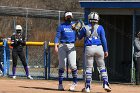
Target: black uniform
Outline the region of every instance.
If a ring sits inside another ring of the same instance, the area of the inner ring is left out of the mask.
[[[11,41],[15,43],[11,44],[13,46],[12,55],[13,62],[13,66],[16,67],[17,63],[17,59],[19,55],[20,60],[21,60],[24,67],[27,66],[24,53],[23,48],[25,45],[25,38],[20,34],[21,35],[16,34],[11,37]]]
[[[29,75],[29,73],[26,61],[24,53],[23,48],[25,45],[25,39],[24,35],[20,34],[22,33],[18,33],[16,34],[11,36],[11,40],[12,42],[11,46],[13,46],[12,54],[13,66],[13,70],[12,68],[13,72],[13,76],[15,76],[17,62],[18,55],[20,59],[21,60],[25,70],[27,78]]]
[[[0,46],[0,69],[3,73],[4,70],[2,65],[4,61],[3,58],[3,53],[4,49],[3,51],[4,47],[2,46]],[[0,37],[0,42],[3,42],[3,38]]]

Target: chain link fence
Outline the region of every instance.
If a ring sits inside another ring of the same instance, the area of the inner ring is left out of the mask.
[[[15,31],[15,26],[18,24],[22,26],[24,31],[25,36],[27,41],[39,42],[43,42],[45,41],[50,42],[54,42],[54,39],[57,26],[63,21],[63,16],[65,11],[50,10],[40,9],[26,8],[20,7],[16,7],[0,6],[0,20],[1,18],[0,24],[1,30],[0,28],[0,33],[7,39],[11,37],[12,33],[16,32]],[[45,78],[45,74],[46,74],[45,70],[44,55],[44,46],[35,46],[31,45],[33,46],[28,46],[24,48],[24,51],[26,55],[26,60],[28,64],[30,74],[35,78]],[[48,64],[47,62],[47,66],[49,66],[48,73],[50,74],[48,75],[50,78],[54,78],[58,77],[57,73],[58,73],[57,69],[58,63],[57,56],[54,52],[53,49],[54,51],[53,47],[50,47],[49,53],[50,53],[49,59],[50,59]],[[81,57],[83,53],[82,54],[83,49],[80,47],[77,48],[77,49],[82,51],[79,51],[77,58],[79,67],[79,73],[81,73],[79,77],[79,78],[83,78],[83,73],[81,69],[82,69],[82,57]],[[25,72],[23,66],[22,67],[22,63],[18,58],[18,61],[16,75],[21,76],[25,76]],[[77,12],[73,12],[74,20],[81,19],[83,19],[83,13]],[[12,53],[12,49],[8,49],[10,50],[10,64],[9,75],[12,75],[12,60],[11,55]],[[69,75],[68,77],[71,78],[71,73],[69,72],[68,71]]]
[[[58,56],[54,51],[53,47],[49,47],[49,50],[48,59],[49,57],[48,61],[50,68],[49,66],[48,73],[49,73],[48,78],[50,79],[54,79],[58,78],[58,65],[59,61],[58,63],[58,57],[56,56]],[[78,74],[78,79],[83,79],[84,78],[84,74],[82,73],[84,73],[83,68],[84,64],[83,66],[84,62],[84,60],[83,49],[84,51],[83,47],[76,47],[77,55],[77,62],[76,60],[77,64]],[[72,77],[72,75],[68,62],[67,63],[65,70],[64,78],[67,79],[71,79]]]
[[[28,46],[27,50],[27,52],[25,47],[24,49],[26,57],[26,61],[28,64],[29,70],[29,74],[35,78],[37,79],[41,79],[45,78],[45,70],[44,66],[45,68],[44,64],[45,66],[44,61],[44,47],[42,46]],[[18,76],[23,76],[21,77],[25,76],[25,73],[24,68],[22,64],[22,63],[18,57],[17,65],[16,74]],[[12,75],[12,61],[11,59],[10,66],[9,75]],[[12,53],[12,51],[9,52]]]
[[[46,10],[42,9],[24,8],[20,7],[16,7],[0,6],[0,32],[4,37],[2,38],[9,38],[15,30],[14,28],[16,24],[18,24],[22,25],[27,41],[35,41],[44,42],[44,41],[52,43],[54,42],[55,32],[56,34],[56,29],[59,23],[63,22],[63,17],[64,11]],[[109,51],[109,55],[108,59],[106,59],[107,63],[106,63],[108,71],[109,76],[112,81],[130,81],[130,73],[125,73],[128,71],[130,72],[131,64],[131,30],[132,16],[121,16],[101,15],[101,23],[105,28],[106,33],[108,42]],[[58,63],[58,58],[54,51],[54,47],[53,46],[49,46],[48,50],[47,62],[49,63],[46,63],[48,68],[46,69],[45,70],[44,55],[44,46],[27,46],[27,49],[25,46],[25,51],[26,57],[28,60],[27,62],[30,68],[29,70],[31,75],[38,78],[45,77],[49,79],[58,77],[58,67],[57,69]],[[81,47],[76,47],[77,52],[78,74],[78,78],[81,79],[84,77],[83,74],[83,63],[84,59],[83,52],[83,46]],[[18,61],[18,64],[17,75],[24,76],[25,76],[25,74],[24,70],[20,61]],[[83,19],[83,13],[75,12],[73,12],[73,13],[75,20],[79,19]],[[71,71],[68,69],[66,69],[65,76],[65,78],[72,78],[71,75]],[[95,70],[95,73],[93,74],[94,78],[98,77],[98,71]],[[12,64],[12,60],[10,63],[10,70],[9,74],[11,75],[12,72],[11,68]],[[83,41],[77,41],[77,43],[83,43]],[[10,60],[11,58],[11,48],[10,50]],[[128,49],[123,46],[127,45]],[[127,23],[124,21],[127,20]],[[47,72],[47,77],[46,75]]]

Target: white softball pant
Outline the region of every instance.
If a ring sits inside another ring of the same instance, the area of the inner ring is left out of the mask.
[[[86,62],[85,60],[86,67],[86,71],[87,75],[86,73],[87,78],[90,78],[91,80],[91,75],[93,67],[94,59],[96,61],[97,65],[97,66],[102,77],[103,79],[104,77],[107,78],[108,77],[105,65],[104,58],[104,53],[103,48],[100,44],[100,46],[94,45],[90,46],[86,46],[85,51],[85,56]],[[89,72],[89,76],[88,74]]]
[[[70,67],[70,68],[74,70],[77,69],[76,62],[76,55],[75,44],[71,43],[70,44],[62,43],[64,44],[60,44],[59,47],[58,52],[59,66],[58,65],[59,69],[65,69],[67,60],[68,60]]]

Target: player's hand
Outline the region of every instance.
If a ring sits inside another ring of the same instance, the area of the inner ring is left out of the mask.
[[[55,52],[58,53],[58,47],[59,46],[55,45]]]
[[[104,55],[105,58],[108,57],[108,52],[105,52]]]
[[[11,42],[11,44],[14,44],[14,42]]]

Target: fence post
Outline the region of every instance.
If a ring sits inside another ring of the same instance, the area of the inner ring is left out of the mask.
[[[135,84],[134,83],[136,82],[135,77],[135,73],[134,75],[135,71],[134,63],[133,59],[134,47],[134,45],[133,47],[134,41],[134,34],[136,29],[135,26],[136,22],[136,18],[135,11],[133,13],[133,26],[132,39],[132,46],[131,44],[132,48],[132,50],[131,57],[132,55],[131,64],[131,73],[130,71],[131,75],[131,83]]]
[[[26,42],[28,39],[27,35],[28,31],[28,8],[27,10],[26,17],[25,22],[26,20],[26,31],[25,29],[26,32],[25,38]],[[26,62],[28,65],[28,46],[26,44]]]
[[[59,15],[58,20],[59,20],[58,24],[62,23],[61,22],[61,11],[57,11],[59,12]]]
[[[4,60],[3,59],[4,62],[4,66],[3,64],[4,70],[3,75],[6,76],[7,72],[7,67],[6,54],[6,48],[7,42],[4,38],[3,43],[4,49],[3,47],[4,54],[4,58],[3,56]]]
[[[28,48],[26,44],[26,62],[28,65]]]
[[[50,79],[50,65],[51,65],[50,60],[52,59],[50,57],[52,57],[50,56],[51,54],[50,54],[50,46],[48,45],[48,48],[47,51],[48,51],[48,57],[47,57],[48,58],[48,79]],[[48,43],[49,44],[49,43]]]
[[[45,74],[45,79],[48,79],[48,75],[47,66],[47,42],[45,40],[44,45],[44,63],[45,73],[44,76]]]
[[[10,67],[10,52],[9,48],[8,41],[6,41],[6,56],[7,66],[6,64],[7,68],[7,75],[9,75]]]

